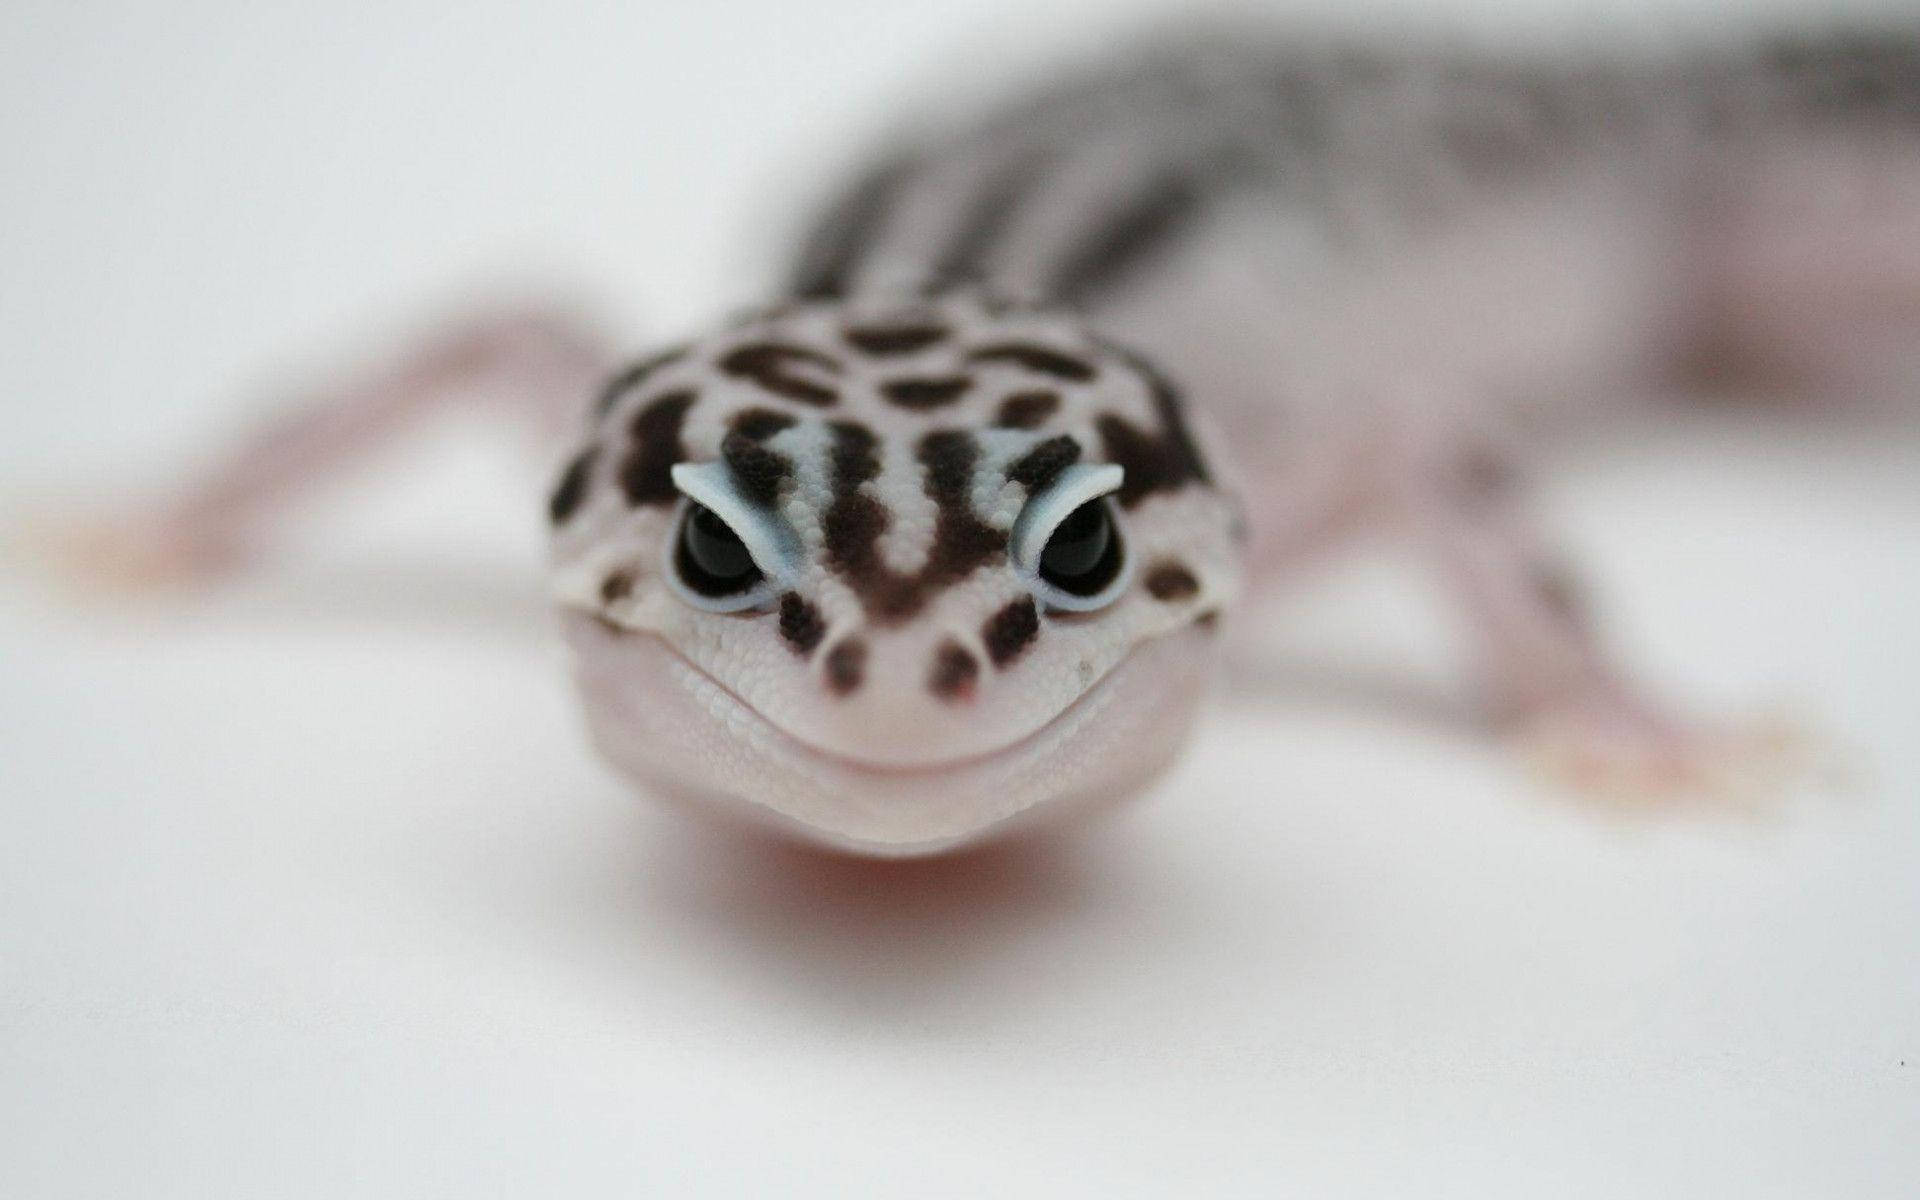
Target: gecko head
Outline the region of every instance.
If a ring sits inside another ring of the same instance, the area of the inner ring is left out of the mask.
[[[1062,314],[955,295],[806,303],[756,315],[712,337],[647,358],[614,377],[596,406],[587,438],[563,469],[551,499],[553,580],[595,740],[616,764],[665,792],[767,814],[820,839],[877,853],[921,853],[962,843],[1042,805],[1054,811],[1131,792],[1155,775],[1182,741],[1213,659],[1214,628],[1240,583],[1238,520],[1170,383],[1142,359]]]

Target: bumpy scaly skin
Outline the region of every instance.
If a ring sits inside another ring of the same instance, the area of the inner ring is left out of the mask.
[[[1042,801],[1105,792],[1142,781],[1165,759],[1195,695],[1161,664],[1139,686],[1156,699],[1123,745],[1111,711],[1074,737],[1060,736],[1123,665],[1173,638],[1187,662],[1204,663],[1220,611],[1239,591],[1239,522],[1168,380],[1066,316],[959,295],[796,304],[644,363],[618,377],[597,405],[588,443],[570,460],[552,497],[554,594],[571,613],[583,684],[596,703],[602,745],[643,774],[764,806],[838,840],[874,847],[923,848],[973,834]],[[681,497],[669,473],[674,464],[722,462],[737,494],[798,541],[796,565],[765,605],[739,614],[704,611],[685,602],[668,582]],[[1125,471],[1115,498],[1129,584],[1116,600],[1092,612],[1052,611],[1014,570],[1008,542],[1021,507],[1075,464],[1113,464]],[[716,788],[715,767],[741,738],[763,737],[771,747]],[[620,702],[645,675],[631,707],[654,710],[637,729]],[[609,647],[609,640],[647,639],[644,649]],[[609,672],[608,659],[652,655]]]

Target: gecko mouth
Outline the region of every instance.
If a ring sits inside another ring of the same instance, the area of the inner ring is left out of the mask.
[[[1051,808],[1131,794],[1152,779],[1177,749],[1203,688],[1210,656],[1201,652],[1205,634],[1189,628],[1142,644],[1045,723],[1004,745],[954,759],[920,763],[871,762],[808,743],[785,730],[655,635],[612,633],[585,615],[567,614],[566,632],[575,649],[575,672],[596,744],[618,767],[670,796],[768,816],[812,838],[872,853],[909,854],[938,851],[1005,823],[1044,803]]]

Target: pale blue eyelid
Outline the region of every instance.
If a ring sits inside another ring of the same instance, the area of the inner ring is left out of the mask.
[[[670,471],[674,486],[685,496],[715,513],[733,530],[767,579],[786,585],[797,578],[803,565],[804,548],[798,535],[774,510],[751,502],[741,494],[725,462],[675,464]]]
[[[1117,491],[1124,483],[1124,468],[1115,464],[1075,464],[1064,469],[1044,491],[1029,499],[1016,519],[1011,535],[1010,552],[1016,567],[1029,575],[1037,572],[1040,555],[1055,528],[1078,507],[1096,498]]]

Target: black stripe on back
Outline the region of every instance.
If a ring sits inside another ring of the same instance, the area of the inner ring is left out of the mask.
[[[1162,171],[1122,204],[1104,215],[1100,224],[1083,234],[1063,257],[1054,272],[1047,294],[1070,306],[1084,306],[1116,286],[1160,252],[1194,223],[1207,197],[1207,189],[1190,168],[1173,167]]]
[[[992,254],[1019,212],[1023,202],[1044,179],[1055,152],[1051,145],[1028,150],[997,171],[966,205],[949,243],[933,261],[929,282],[936,291],[988,279],[987,266]]]
[[[874,165],[835,203],[806,239],[797,265],[788,280],[787,293],[800,299],[827,299],[845,295],[882,227],[900,191],[919,167],[915,158],[900,152]]]

